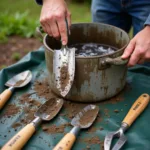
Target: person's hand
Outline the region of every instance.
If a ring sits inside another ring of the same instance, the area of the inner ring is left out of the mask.
[[[136,35],[129,43],[122,56],[121,55],[122,59],[126,59],[129,58],[128,67],[134,66],[136,64],[142,64],[147,61],[150,61],[150,27],[148,24],[145,28],[138,33]]]
[[[50,36],[52,36],[57,39],[61,39],[63,45],[66,45],[68,41],[67,32],[66,24],[65,19],[67,19],[68,25],[70,29],[71,23],[71,15],[64,0],[43,0],[43,4],[40,17],[40,22],[44,31]]]

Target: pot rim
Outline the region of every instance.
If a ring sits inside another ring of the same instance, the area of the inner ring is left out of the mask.
[[[83,56],[75,56],[75,58],[89,59],[90,57],[90,59],[99,58],[111,56],[116,54],[122,51],[126,48],[129,43],[130,39],[128,34],[122,29],[115,26],[103,23],[74,23],[71,25],[85,24],[90,24],[88,25],[93,24],[100,24],[112,27],[118,29],[124,33],[124,35],[125,33],[129,41],[126,43],[128,44],[126,44],[121,48],[114,52],[109,54],[100,55],[92,56],[85,56],[87,57]],[[46,37],[50,35],[47,34],[46,35],[45,34],[43,38],[43,42],[44,46],[48,49],[46,50],[49,50],[53,52],[55,51],[49,47],[46,42]]]

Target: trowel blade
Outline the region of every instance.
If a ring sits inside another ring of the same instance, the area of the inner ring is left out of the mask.
[[[114,132],[111,132],[107,134],[104,141],[104,150],[110,150],[111,145],[113,137],[114,137]]]
[[[56,88],[60,94],[61,95],[64,97],[67,95],[70,90],[74,80],[75,68],[75,48],[70,48],[72,49],[67,48],[65,55],[62,50],[54,50],[53,62],[53,66],[54,80],[56,81],[54,81]]]
[[[99,111],[99,107],[95,105],[89,105],[85,107],[81,110],[83,111],[81,111],[72,119],[71,124],[74,126],[79,126],[81,128],[89,128],[93,123],[97,116]]]
[[[113,150],[119,150],[123,147],[127,140],[126,136],[125,136],[123,133],[117,142],[112,149]]]
[[[39,117],[43,120],[48,121],[54,118],[58,113],[61,109],[63,105],[64,102],[63,99],[59,98],[51,98],[42,105],[40,107],[35,114],[35,117]]]
[[[32,74],[30,70],[26,70],[26,71],[20,73],[14,76],[5,83],[5,85],[9,87],[14,86],[12,87],[18,88],[22,87],[26,85],[30,82],[32,78]]]

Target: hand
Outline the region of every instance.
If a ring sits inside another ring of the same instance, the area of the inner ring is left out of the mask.
[[[128,66],[130,67],[135,65],[136,64],[142,64],[147,61],[150,61],[150,27],[148,24],[145,28],[138,33],[137,34],[130,42],[124,52],[122,56],[121,55],[122,59],[126,59],[129,58]]]
[[[67,32],[66,24],[65,19],[67,19],[69,28],[70,28],[71,24],[71,15],[64,0],[43,0],[43,4],[41,12],[40,21],[41,24],[44,31],[50,35],[48,36],[52,36],[57,39],[61,39],[63,45],[66,45],[68,41]]]

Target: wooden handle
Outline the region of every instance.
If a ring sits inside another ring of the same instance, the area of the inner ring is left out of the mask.
[[[21,150],[22,148],[30,138],[33,134],[35,132],[35,128],[33,124],[34,123],[31,123],[27,125],[20,131],[11,139],[2,147],[2,150]]]
[[[148,94],[142,94],[134,103],[130,109],[128,113],[122,122],[128,124],[130,127],[131,125],[135,120],[143,111],[145,109],[149,102],[149,98],[150,98]]]
[[[53,150],[70,150],[72,147],[76,139],[75,135],[71,133],[67,133],[59,143],[55,146]]]
[[[12,95],[12,91],[8,89],[7,89],[2,93],[0,95],[0,109],[2,109],[2,108],[7,101],[10,97]]]

